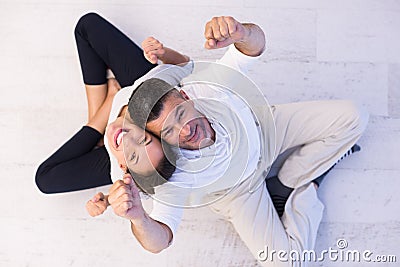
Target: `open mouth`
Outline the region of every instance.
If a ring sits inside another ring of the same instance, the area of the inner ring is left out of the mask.
[[[120,129],[116,131],[114,135],[114,143],[116,148],[118,148],[122,142],[123,134],[124,136],[124,131],[121,129]]]
[[[199,134],[197,125],[196,125],[193,135],[189,138],[187,142],[193,142],[197,141]]]

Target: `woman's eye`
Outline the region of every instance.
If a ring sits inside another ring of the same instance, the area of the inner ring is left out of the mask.
[[[136,155],[135,151],[134,154],[133,152],[130,159],[131,161],[135,159]]]

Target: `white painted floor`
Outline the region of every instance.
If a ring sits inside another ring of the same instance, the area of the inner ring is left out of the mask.
[[[400,266],[400,162],[399,158],[400,142],[400,0],[345,0],[329,1],[307,0],[249,0],[157,1],[121,0],[114,1],[98,0],[84,1],[78,0],[60,1],[0,0],[0,71],[1,75],[0,106],[0,134],[1,138],[0,177],[0,266],[195,266],[255,266],[256,262],[229,224],[216,217],[206,208],[187,211],[172,247],[156,256],[144,251],[130,233],[128,221],[114,216],[109,210],[103,217],[94,219],[86,215],[84,204],[96,191],[108,189],[104,188],[51,196],[41,194],[34,184],[34,174],[38,165],[86,122],[86,100],[73,35],[74,26],[80,15],[90,11],[95,11],[105,16],[139,43],[147,36],[152,35],[195,59],[217,59],[223,51],[206,51],[203,47],[203,26],[207,20],[216,15],[231,15],[242,21],[256,22],[265,30],[268,40],[268,50],[251,70],[250,76],[262,89],[271,103],[324,99],[349,98],[365,106],[372,116],[365,134],[359,142],[364,150],[338,165],[326,179],[320,189],[319,194],[326,207],[316,246],[317,251],[336,247],[337,240],[342,237],[348,241],[348,249],[373,252],[372,257],[379,255],[397,255],[397,263],[378,263],[329,261],[314,263],[310,266]]]

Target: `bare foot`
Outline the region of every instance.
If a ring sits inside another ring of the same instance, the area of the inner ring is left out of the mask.
[[[107,82],[108,94],[109,95],[110,95],[114,96],[121,88],[121,87],[118,81],[114,78],[109,78]]]

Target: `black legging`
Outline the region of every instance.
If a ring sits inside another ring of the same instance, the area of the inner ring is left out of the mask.
[[[142,49],[106,20],[95,13],[89,13],[80,18],[75,29],[75,36],[83,77],[84,83],[88,85],[98,85],[106,83],[106,69],[110,68],[122,87],[132,85],[134,81],[145,74],[156,65],[151,64],[144,58]],[[112,183],[110,175],[110,161],[109,156],[104,146],[95,149],[96,145],[103,135],[91,127],[85,126],[38,167],[35,179],[38,188],[44,193],[59,193],[87,189],[105,185]]]

